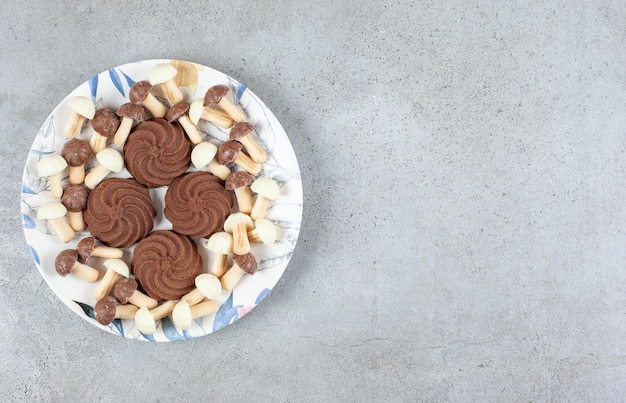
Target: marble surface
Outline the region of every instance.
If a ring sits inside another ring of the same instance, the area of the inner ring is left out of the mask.
[[[183,2],[19,1],[3,1],[0,28],[0,105],[2,109],[0,158],[6,173],[0,181],[1,219],[0,316],[0,387],[6,401],[298,401],[620,401],[626,393],[626,186],[626,114],[626,10],[619,1],[548,2],[408,1],[233,2],[195,1]],[[24,241],[19,206],[20,182],[25,158],[36,133],[50,111],[74,88],[94,74],[129,61],[162,57],[190,60],[218,69],[247,85],[271,108],[286,129],[300,162],[305,198],[302,230],[292,261],[272,293],[249,315],[213,335],[183,342],[154,344],[122,339],[91,326],[65,307],[38,274]]]

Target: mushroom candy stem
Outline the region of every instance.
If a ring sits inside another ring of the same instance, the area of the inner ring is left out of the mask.
[[[138,284],[134,278],[124,278],[115,285],[113,292],[116,299],[122,304],[130,303],[138,307],[146,307],[150,309],[154,308],[158,305],[158,301],[150,297],[138,290]]]
[[[250,244],[246,233],[253,228],[253,222],[249,215],[240,212],[229,214],[224,223],[224,230],[233,235],[233,252],[237,255],[244,255],[250,251]]]
[[[94,309],[94,317],[101,325],[108,325],[115,319],[134,319],[136,313],[139,308],[131,304],[117,305],[114,298],[109,296],[106,296],[96,302]]]
[[[226,129],[232,127],[234,122],[228,114],[220,108],[212,105],[204,106],[204,99],[200,98],[192,102],[188,113],[190,120],[196,125],[198,124],[200,119],[213,123],[216,125]]]
[[[97,301],[110,294],[113,288],[121,276],[128,278],[130,275],[129,269],[125,262],[119,259],[108,259],[103,264],[107,269],[103,278],[96,288],[93,293],[93,298]]]
[[[257,198],[250,215],[253,220],[257,220],[265,217],[269,202],[278,198],[280,190],[277,183],[272,179],[265,177],[259,177],[251,184],[251,190],[257,193]]]
[[[249,253],[242,255],[234,255],[233,258],[234,264],[220,279],[223,289],[228,291],[232,290],[235,286],[245,274],[253,275],[257,269],[257,262],[254,256]]]
[[[259,163],[264,163],[267,159],[267,155],[265,151],[256,141],[251,134],[256,132],[255,126],[247,122],[237,122],[231,129],[229,135],[231,140],[236,140],[242,143],[252,160]]]
[[[226,232],[216,232],[209,237],[203,244],[204,247],[215,254],[210,270],[210,273],[219,278],[225,273],[227,264],[228,255],[233,253],[233,238],[231,234]]]
[[[82,262],[87,262],[91,256],[104,258],[111,259],[121,259],[123,256],[123,252],[121,249],[117,248],[99,245],[95,244],[95,237],[87,237],[79,241],[76,248],[80,257]]]
[[[194,147],[191,154],[191,160],[194,166],[198,169],[205,167],[214,175],[225,181],[231,173],[230,169],[224,165],[221,164],[214,158],[218,150],[217,146],[210,142],[201,142]]]
[[[168,63],[160,63],[153,67],[149,74],[149,82],[153,85],[160,85],[166,97],[172,104],[176,104],[184,99],[184,95],[173,80],[177,73],[177,69],[172,65]]]
[[[88,97],[77,96],[76,97],[70,98],[67,103],[72,112],[64,128],[64,134],[66,138],[74,138],[78,136],[86,119],[93,119],[95,112],[95,105]]]
[[[193,305],[190,305],[186,300],[182,300],[177,303],[172,312],[172,322],[179,328],[185,330],[190,329],[192,320],[215,313],[219,308],[219,304],[213,300],[206,300]]]
[[[246,116],[242,109],[231,101],[228,97],[229,87],[222,85],[215,85],[207,90],[204,101],[205,105],[217,104],[219,106],[236,122],[240,122],[246,120]]]
[[[166,116],[167,119],[170,123],[177,120],[183,128],[188,137],[193,145],[198,144],[202,142],[202,136],[194,123],[192,122],[187,114],[190,106],[186,101],[180,101],[173,105],[168,112]]]
[[[62,179],[61,174],[68,165],[66,160],[60,155],[56,154],[44,155],[38,162],[37,167],[37,176],[42,177],[48,177],[49,181],[50,189],[53,198],[61,198],[63,193]]]
[[[195,305],[205,298],[212,300],[216,300],[221,294],[222,288],[219,280],[215,275],[207,273],[199,274],[195,279],[196,288],[183,296],[181,300],[185,301],[191,305]]]
[[[49,202],[42,205],[38,210],[37,217],[40,220],[46,220],[63,243],[67,243],[72,240],[75,234],[74,231],[65,220],[65,216],[67,212],[66,206],[59,202]]]
[[[130,103],[125,103],[117,109],[117,115],[121,117],[121,122],[116,132],[115,132],[113,140],[116,145],[122,147],[125,143],[129,135],[135,121],[142,122],[147,118],[144,108],[138,104]]]
[[[239,212],[248,214],[252,211],[253,205],[253,201],[249,186],[254,182],[254,177],[248,173],[243,171],[233,171],[228,177],[225,182],[225,188],[228,190],[234,190],[237,201]]]
[[[78,261],[78,253],[73,249],[64,249],[56,256],[55,263],[55,268],[58,274],[64,277],[71,273],[76,275],[86,281],[90,283],[97,281],[99,274],[98,270],[92,267],[79,262]]]
[[[129,96],[131,103],[137,104],[141,103],[150,113],[155,118],[163,118],[167,112],[167,107],[164,105],[155,97],[150,92],[152,85],[149,81],[144,80],[135,83],[131,88],[129,92]]]
[[[218,147],[217,159],[220,164],[226,165],[232,162],[239,166],[251,175],[256,175],[262,171],[262,164],[254,161],[246,154],[242,151],[243,145],[237,141],[233,140],[226,140]]]
[[[120,152],[111,148],[105,148],[96,154],[96,158],[100,164],[86,175],[85,180],[85,184],[89,189],[93,189],[111,172],[119,173],[124,167],[124,161]]]
[[[140,307],[135,316],[135,322],[138,329],[145,334],[152,334],[156,332],[156,321],[168,316],[172,311],[177,302],[169,300],[164,302],[156,307],[149,310],[147,307]]]

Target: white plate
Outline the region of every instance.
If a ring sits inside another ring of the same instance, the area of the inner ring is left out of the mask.
[[[254,124],[269,156],[259,176],[268,176],[280,184],[280,197],[270,204],[267,217],[278,226],[278,240],[272,245],[255,244],[250,252],[258,259],[259,268],[256,274],[244,276],[231,293],[224,292],[219,301],[221,305],[216,314],[197,319],[189,330],[182,330],[176,327],[169,318],[162,319],[155,334],[145,335],[138,331],[133,320],[116,320],[108,326],[103,326],[93,319],[93,291],[96,284],[89,284],[71,275],[62,278],[55,272],[54,261],[58,252],[67,248],[75,248],[79,240],[90,235],[86,232],[80,233],[68,244],[63,244],[45,222],[37,219],[37,209],[44,203],[52,200],[47,179],[36,177],[36,164],[42,156],[53,153],[60,153],[66,140],[63,134],[63,128],[70,114],[66,101],[73,96],[89,96],[98,108],[107,107],[115,109],[128,101],[129,89],[135,82],[148,79],[149,71],[157,64],[173,60],[146,60],[116,67],[96,75],[70,93],[51,113],[37,134],[27,158],[24,170],[21,197],[21,209],[25,236],[37,268],[48,285],[70,309],[93,325],[110,332],[127,338],[162,342],[189,339],[209,334],[230,325],[254,308],[273,288],[285,270],[295,247],[299,232],[302,213],[302,184],[297,160],[285,131],[268,107],[246,87],[229,76],[208,67],[191,63],[197,72],[197,82],[193,73],[182,88],[188,102],[203,97],[206,90],[217,83],[227,85],[246,112],[250,123]],[[164,187],[150,190],[157,212],[154,229],[171,229],[171,225],[163,216],[163,197],[166,191]],[[217,145],[228,138],[228,131],[201,120],[198,126],[208,140]],[[206,270],[211,262],[212,254],[201,247],[201,239],[198,243]],[[93,132],[90,125],[85,125],[79,138],[88,139]],[[125,250],[125,258],[129,263],[132,248]],[[113,176],[130,177],[129,173],[125,170]],[[94,260],[93,266],[102,270],[101,261]]]

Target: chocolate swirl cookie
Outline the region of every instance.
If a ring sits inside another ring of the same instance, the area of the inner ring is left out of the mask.
[[[131,262],[131,268],[136,279],[147,295],[159,301],[179,299],[195,287],[195,277],[202,273],[202,260],[199,254],[196,244],[187,237],[168,230],[159,230],[153,232],[137,244]]]
[[[156,211],[153,205],[147,188],[131,178],[111,178],[103,181],[90,193],[87,202],[87,207],[84,213],[84,219],[90,234],[107,246],[116,247],[128,247],[142,239],[153,228]]]
[[[149,187],[156,187],[168,185],[177,177],[184,173],[191,166],[191,156],[192,144],[178,123],[171,123],[164,119],[157,118],[139,123],[133,130],[124,146],[124,158],[126,168],[139,183]]]
[[[171,222],[176,232],[187,235],[193,239],[207,238],[212,234],[222,229],[226,217],[231,213],[233,201],[231,194],[224,188],[221,179],[207,172],[200,171],[185,174],[173,181],[166,192],[164,215]]]

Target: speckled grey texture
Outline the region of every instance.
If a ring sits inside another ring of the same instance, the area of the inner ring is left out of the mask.
[[[546,2],[387,2],[365,1],[222,2],[190,0],[186,2],[20,1],[3,1],[0,28],[0,94],[3,177],[0,182],[1,213],[0,326],[0,389],[9,401],[480,401],[620,401],[626,393],[626,51],[626,10],[620,1]],[[96,329],[68,310],[43,282],[25,246],[19,211],[19,189],[24,160],[36,133],[50,111],[71,90],[96,73],[125,62],[158,57],[178,58],[206,64],[243,82],[269,106],[283,124],[299,157],[305,196],[304,218],[298,246],[288,269],[268,298],[246,317],[216,334],[189,341],[157,345],[127,340]]]

